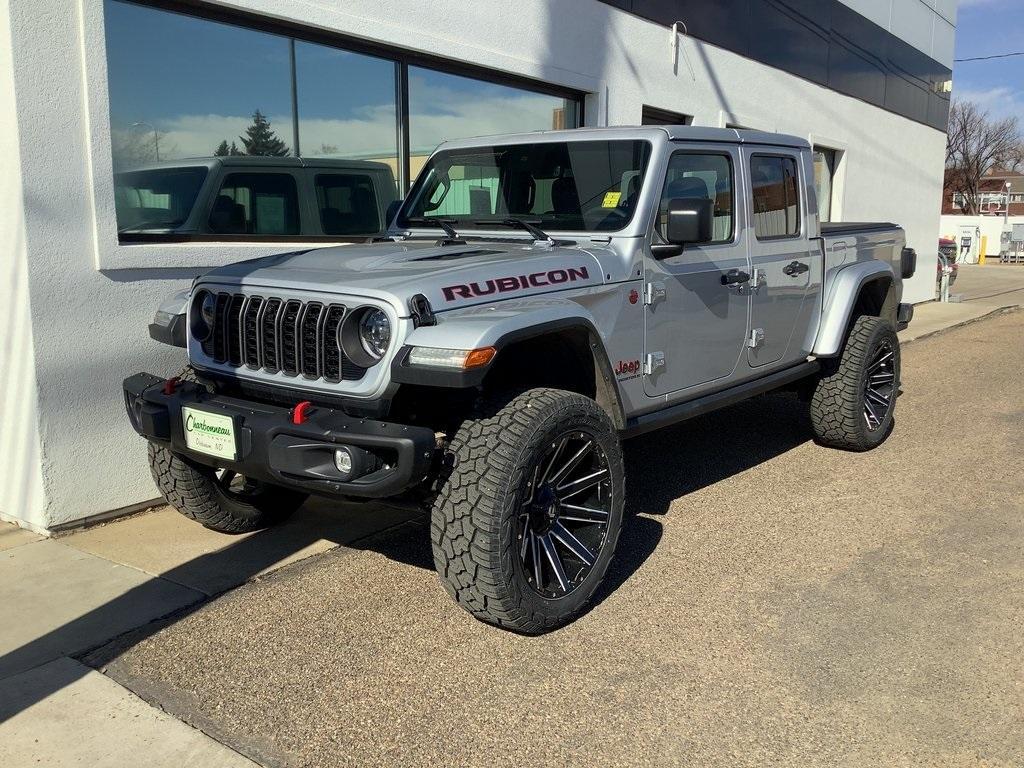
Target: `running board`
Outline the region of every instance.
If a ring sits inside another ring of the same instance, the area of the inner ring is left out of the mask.
[[[726,407],[760,394],[780,388],[816,373],[820,370],[820,364],[817,360],[806,362],[733,387],[659,410],[627,419],[626,427],[619,433],[624,438],[629,438]]]

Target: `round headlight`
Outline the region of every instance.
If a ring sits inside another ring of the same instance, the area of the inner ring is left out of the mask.
[[[359,322],[359,336],[362,347],[374,360],[380,360],[387,351],[391,336],[391,324],[385,312],[377,308],[372,308],[363,312]]]
[[[200,290],[193,299],[191,318],[191,327],[193,336],[200,341],[206,341],[210,336],[215,325],[216,313],[216,298],[210,291]]]

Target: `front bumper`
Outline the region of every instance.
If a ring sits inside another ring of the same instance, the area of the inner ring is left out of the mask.
[[[353,417],[334,409],[317,407],[309,409],[304,423],[294,424],[291,409],[212,393],[200,383],[181,382],[168,394],[164,379],[142,372],[124,380],[123,387],[126,409],[133,428],[148,440],[165,446],[199,464],[233,470],[248,477],[321,495],[378,498],[393,496],[421,482],[431,470],[435,449],[435,434],[431,429]],[[238,451],[233,461],[190,450],[186,445],[182,415],[184,405],[232,418]],[[334,466],[334,451],[343,446],[365,451],[377,460],[367,474],[347,480]]]

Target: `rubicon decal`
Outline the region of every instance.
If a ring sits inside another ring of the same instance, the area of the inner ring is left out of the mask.
[[[588,269],[584,266],[531,273],[526,275],[502,277],[479,282],[446,286],[442,290],[446,301],[453,301],[460,298],[471,298],[501,293],[551,286],[589,279]]]

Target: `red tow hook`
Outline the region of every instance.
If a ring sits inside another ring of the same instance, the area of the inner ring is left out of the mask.
[[[307,412],[313,407],[311,402],[307,401],[302,401],[295,406],[292,412],[292,423],[298,425],[303,424],[307,417]]]
[[[163,393],[166,395],[171,395],[175,394],[176,389],[180,381],[180,377],[171,377],[164,382],[163,389]]]

